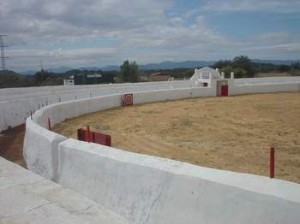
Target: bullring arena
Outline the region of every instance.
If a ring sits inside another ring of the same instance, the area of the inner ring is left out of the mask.
[[[11,89],[2,89],[0,101],[1,131],[22,124],[26,120],[26,128],[23,151],[27,170],[0,158],[0,187],[1,223],[56,223],[114,223],[296,223],[300,221],[299,151],[299,101],[300,77],[237,79],[224,79],[220,77],[214,77],[213,71],[208,70],[208,76],[196,71],[191,80],[161,82],[157,83],[117,84],[96,86],[46,87]],[[85,124],[112,135],[112,147],[77,140],[68,136],[75,137],[74,130]],[[268,178],[268,150],[271,145],[276,148],[276,166],[274,179]],[[124,96],[128,93],[132,94],[133,106],[121,107]],[[56,134],[53,130],[64,134]]]

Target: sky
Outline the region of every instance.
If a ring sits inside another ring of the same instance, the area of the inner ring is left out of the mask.
[[[210,60],[231,59],[239,55],[246,55],[253,59],[300,60],[300,0],[128,0],[0,0],[0,34],[6,34],[5,42],[9,47],[5,48],[5,53],[8,58],[6,62],[7,69],[18,71],[39,70],[43,61],[43,67],[49,69],[64,66],[76,68],[94,66],[101,67],[107,65],[120,65],[126,59],[135,61],[139,64],[156,63],[165,61]]]

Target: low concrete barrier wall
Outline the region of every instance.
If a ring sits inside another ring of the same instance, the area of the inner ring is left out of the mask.
[[[137,224],[196,223],[277,223],[297,224],[300,217],[300,188],[298,184],[258,176],[224,171],[200,167],[176,161],[146,155],[136,154],[112,148],[66,138],[45,129],[48,125],[48,117],[53,125],[66,119],[97,111],[119,106],[121,105],[121,94],[82,100],[72,101],[45,107],[35,113],[32,120],[28,117],[24,148],[24,155],[28,168],[39,174],[76,191],[116,212]],[[210,88],[191,88],[167,90],[159,90],[148,92],[138,92],[134,94],[134,104],[202,96],[216,96],[215,84]]]
[[[275,77],[257,78],[243,78],[233,79],[234,85],[255,85],[274,84],[287,84],[296,83],[300,83],[300,76],[293,76],[289,77]]]
[[[281,84],[271,84],[251,85],[230,85],[229,88],[229,95],[236,95],[249,94],[268,93],[288,92],[300,92],[300,83],[285,83]]]
[[[97,202],[101,202],[104,206],[137,224],[194,223],[212,223],[216,224],[235,223],[253,223],[257,224],[274,223],[296,224],[300,219],[300,185],[253,175],[236,173],[200,167],[185,163],[156,157],[132,153],[91,143],[87,144],[73,139],[69,139],[59,144],[59,153],[60,161],[58,170],[59,174],[58,182],[63,185]]]
[[[101,85],[66,86],[28,87],[30,88],[16,88],[0,89],[0,131],[19,125],[25,122],[25,118],[29,116],[31,111],[35,111],[45,106],[60,102],[65,102],[80,99],[85,99],[116,94],[120,94],[129,92],[134,93],[139,93],[160,90],[171,90],[190,89],[197,86],[195,83],[189,80],[184,80],[182,81],[148,82],[142,83],[107,84]],[[291,84],[300,84],[300,77],[275,77],[273,78],[254,78],[229,80],[230,84],[229,90],[231,95],[253,93],[262,93],[270,91],[269,88],[272,88],[272,92],[281,91],[281,89],[275,89],[281,86],[281,84],[288,84],[283,89],[283,91],[295,91],[293,90],[289,90]],[[203,91],[203,88],[194,88],[192,92]],[[203,96],[208,92],[204,91]],[[210,89],[214,92],[214,87]],[[275,84],[278,85],[276,88]]]
[[[57,177],[58,159],[58,144],[63,141],[67,139],[66,137],[50,131],[33,122],[29,117],[26,123],[26,129],[24,141],[23,151],[24,159],[26,163],[28,169],[46,178],[55,181]]]
[[[44,107],[33,114],[32,119],[27,117],[26,128],[26,132],[24,142],[24,147],[23,151],[25,160],[28,168],[33,171],[51,180],[56,180],[57,166],[59,159],[57,153],[58,147],[58,143],[67,139],[65,137],[48,130],[49,122],[51,127],[58,123],[70,118],[77,117],[86,114],[121,106],[122,95],[112,95],[108,96],[104,96],[95,98],[69,101],[67,102],[54,104]],[[170,90],[159,90],[150,92],[138,93],[134,93],[134,104],[162,101],[167,100],[188,98],[192,96],[213,96],[214,92],[209,88],[190,88],[192,89]]]
[[[113,95],[109,96],[106,96],[95,98],[71,101],[63,103],[54,104],[43,108],[35,113],[32,120],[43,127],[48,128],[48,117],[50,120],[51,126],[55,125],[55,124],[65,120],[66,119],[80,116],[84,114],[91,113],[103,110],[110,108],[117,107],[121,106],[121,95]]]
[[[60,102],[65,102],[80,99],[85,99],[97,97],[124,93],[129,92],[133,93],[150,91],[189,88],[193,86],[192,82],[187,80],[183,81],[154,82],[136,83],[112,84],[98,85],[64,86],[17,88],[0,89],[0,131],[19,125],[25,122],[25,118],[29,116],[31,111],[35,111],[45,106]]]

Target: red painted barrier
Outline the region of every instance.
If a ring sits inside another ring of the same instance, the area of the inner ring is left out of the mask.
[[[270,149],[270,178],[274,178],[275,174],[275,150],[272,146]]]
[[[111,136],[100,132],[96,130],[91,131],[89,127],[88,125],[86,129],[80,128],[81,129],[77,129],[77,139],[82,141],[91,142],[108,146],[111,146]]]
[[[98,132],[93,132],[93,142],[99,144],[105,145],[107,146],[111,146],[111,136],[109,135]]]

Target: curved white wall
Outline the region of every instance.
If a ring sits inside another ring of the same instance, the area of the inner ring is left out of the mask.
[[[257,78],[237,79],[229,80],[229,95],[254,94],[261,93],[265,93],[288,92],[300,92],[300,77],[273,77],[271,78]]]
[[[151,156],[136,154],[94,144],[88,144],[70,139],[59,144],[59,155],[60,159],[58,171],[59,175],[58,182],[64,186],[68,187],[97,202],[137,224],[145,223],[158,224],[172,223],[176,224],[189,223],[224,223],[253,223],[257,224],[274,223],[298,223],[300,216],[300,192],[299,185],[278,180],[270,180],[269,178],[252,175],[235,173],[195,166],[185,163]]]
[[[296,224],[300,219],[300,185],[284,181],[253,175],[230,172],[200,167],[176,161],[132,153],[112,148],[65,138],[46,129],[48,116],[54,124],[60,122],[67,118],[75,117],[83,114],[118,106],[122,103],[120,94],[85,100],[81,100],[47,106],[34,114],[33,119],[27,118],[24,151],[24,155],[28,168],[38,173],[80,193],[129,219],[137,224],[194,223],[281,223]],[[134,104],[141,103],[201,96],[215,96],[215,87],[211,88],[189,88],[177,90],[160,90],[148,92],[135,92],[134,97]],[[290,86],[285,86],[285,91],[289,91]]]
[[[30,114],[30,111],[35,111],[45,106],[60,102],[65,102],[78,99],[85,99],[114,94],[131,93],[143,92],[161,90],[177,90],[195,87],[197,86],[195,83],[189,80],[184,80],[182,81],[150,82],[140,83],[111,84],[99,85],[67,86],[34,87],[26,88],[16,88],[0,89],[0,131],[6,130],[7,128],[16,126],[24,123],[26,119]],[[277,92],[300,91],[300,77],[276,77],[274,78],[262,78],[240,79],[228,80],[230,85],[229,94],[232,95],[254,93]],[[212,86],[212,91],[214,90],[214,86]],[[213,96],[217,96],[215,92]]]
[[[190,88],[193,86],[193,82],[188,81],[179,81],[157,82],[134,83],[116,84],[94,85],[66,86],[37,87],[23,88],[16,88],[0,89],[0,131],[7,129],[7,128],[16,126],[24,123],[26,118],[30,115],[30,111],[35,111],[43,107],[51,104],[79,99],[85,99],[114,94],[119,94],[129,92],[135,93],[140,92],[160,90]]]

